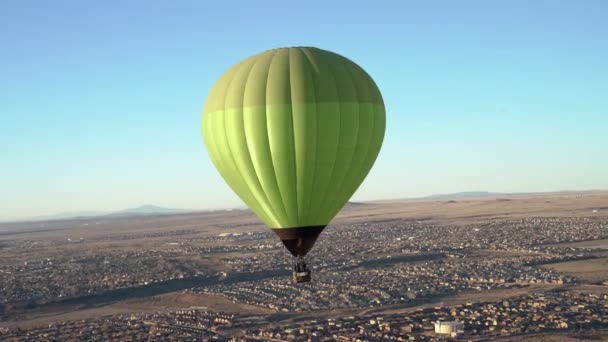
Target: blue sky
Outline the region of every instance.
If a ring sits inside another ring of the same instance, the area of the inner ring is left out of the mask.
[[[353,199],[362,200],[411,197],[440,193],[474,190],[512,192],[575,189],[608,189],[608,5],[607,1],[350,1],[197,1],[30,1],[4,0],[0,4],[0,221],[68,211],[120,209],[150,203],[177,208],[215,208],[241,205],[212,166],[202,142],[200,127],[202,106],[213,83],[230,66],[251,55],[275,47],[299,45],[315,46],[341,53],[358,63],[372,75],[383,93],[387,110],[387,128],[384,146],[374,168]]]

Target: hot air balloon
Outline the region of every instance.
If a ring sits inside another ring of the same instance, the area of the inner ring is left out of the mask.
[[[311,47],[288,47],[269,50],[247,58],[228,70],[212,87],[204,106],[202,128],[205,145],[213,163],[228,185],[259,218],[277,235],[294,258],[294,282],[310,281],[310,272],[303,260],[323,230],[355,192],[370,170],[381,148],[385,130],[385,109],[380,91],[370,76],[354,62],[333,52]]]

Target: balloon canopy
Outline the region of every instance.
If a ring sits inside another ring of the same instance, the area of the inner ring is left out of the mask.
[[[385,110],[382,97],[372,78],[357,64],[338,54],[313,47],[289,47],[269,50],[248,58],[229,69],[213,86],[205,104],[203,114],[203,135],[211,160],[228,185],[265,224],[275,232],[294,256],[303,256],[308,252],[323,229],[351,197],[369,172],[381,148],[385,130]]]

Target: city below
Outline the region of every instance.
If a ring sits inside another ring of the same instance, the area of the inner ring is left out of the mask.
[[[312,271],[312,282],[295,285],[291,279],[292,260],[277,237],[247,210],[182,213],[124,215],[0,224],[0,341],[231,341],[445,341],[449,340],[566,341],[581,339],[608,340],[608,191],[536,194],[442,197],[417,200],[399,200],[348,204],[323,233],[305,260]]]

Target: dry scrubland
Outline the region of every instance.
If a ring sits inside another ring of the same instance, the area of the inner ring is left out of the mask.
[[[57,322],[99,318],[118,314],[168,312],[193,308],[264,317],[269,320],[268,327],[278,327],[307,320],[355,315],[405,315],[419,309],[440,305],[450,307],[472,302],[498,301],[531,293],[565,289],[600,294],[608,292],[601,282],[608,280],[608,239],[576,238],[576,242],[560,240],[553,244],[550,237],[539,243],[540,249],[529,246],[510,248],[509,236],[501,236],[501,225],[512,226],[512,222],[549,222],[589,222],[602,225],[608,220],[608,192],[569,192],[546,194],[506,195],[472,198],[380,201],[348,204],[333,222],[312,254],[313,263],[320,266],[318,283],[326,284],[322,291],[332,287],[331,283],[354,271],[366,275],[378,268],[390,278],[390,272],[418,267],[435,267],[452,260],[479,265],[496,260],[499,269],[502,261],[513,270],[518,270],[511,261],[528,263],[541,256],[547,260],[533,270],[538,276],[545,272],[551,277],[571,277],[576,283],[531,283],[510,288],[499,285],[484,286],[487,280],[466,280],[483,286],[459,290],[438,290],[436,294],[421,292],[418,299],[402,302],[389,300],[368,307],[357,304],[332,308],[321,303],[317,310],[277,312],[277,308],[261,306],[259,302],[230,297],[231,288],[287,287],[289,259],[258,219],[246,210],[206,212],[170,215],[83,219],[16,223],[0,223],[0,259],[12,265],[29,265],[40,260],[69,260],[69,265],[98,263],[101,270],[89,274],[106,279],[113,276],[102,261],[112,266],[119,262],[128,263],[115,271],[125,273],[150,267],[151,271],[168,275],[156,284],[144,286],[133,278],[117,289],[100,288],[92,296],[77,285],[65,298],[40,301],[33,305],[15,308],[0,321],[0,327],[29,328]],[[402,225],[409,235],[416,235],[417,228],[426,229],[425,234],[451,236],[459,246],[441,245],[405,239],[391,247],[370,231],[368,241],[357,237],[367,230],[378,229],[392,242]],[[330,242],[348,232],[350,226],[356,232],[351,250],[345,242],[347,252],[333,250]],[[487,229],[501,241],[484,241],[487,234],[472,234],[467,247],[456,241],[458,236],[473,229]],[[387,265],[378,262],[402,253],[406,256],[423,252],[436,257],[417,259],[396,259]],[[543,334],[525,337],[529,340],[567,341],[574,337]],[[183,285],[184,280],[200,270],[201,274],[191,285]],[[570,260],[577,250],[586,250],[586,257]],[[231,238],[216,238],[219,233],[246,234]],[[358,258],[353,266],[343,266]],[[21,269],[15,266],[12,277]],[[564,254],[556,250],[576,251]],[[333,254],[324,257],[322,250]],[[179,274],[171,272],[173,268],[179,269]],[[533,224],[531,235],[537,234]],[[49,269],[58,265],[44,265]]]

